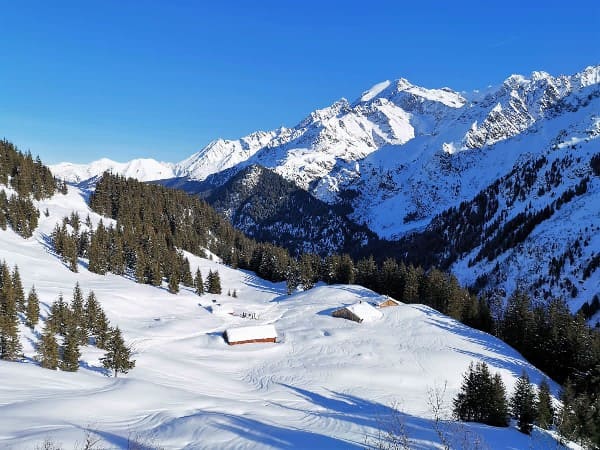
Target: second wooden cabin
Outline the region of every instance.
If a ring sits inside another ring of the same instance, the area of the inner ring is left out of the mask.
[[[366,322],[371,322],[380,319],[383,315],[380,311],[367,302],[360,302],[335,310],[332,314],[333,317],[348,319],[359,323]]]

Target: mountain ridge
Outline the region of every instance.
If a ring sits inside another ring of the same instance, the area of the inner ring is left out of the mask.
[[[236,141],[218,140],[173,167],[180,183],[201,179],[216,190],[247,167],[256,165],[266,167],[319,199],[346,212],[348,219],[367,227],[381,238],[400,242],[387,249],[416,263],[428,254],[428,265],[442,265],[455,272],[461,281],[487,289],[513,290],[517,285],[527,285],[541,297],[549,294],[571,297],[574,310],[597,294],[599,272],[588,269],[595,257],[595,242],[590,232],[600,226],[599,181],[591,169],[591,160],[599,151],[597,142],[600,135],[600,65],[595,65],[569,76],[553,76],[539,70],[528,77],[512,75],[499,85],[481,92],[459,93],[448,88],[424,89],[402,79],[375,84],[352,103],[344,99],[309,114],[295,127],[255,133]],[[481,195],[497,206],[474,225],[460,215],[468,211],[476,218]],[[558,269],[556,261],[563,261],[567,236],[570,242],[592,242]],[[575,221],[558,210],[566,197]],[[476,237],[459,252],[457,245],[469,236]],[[587,177],[585,192],[572,198],[570,192],[577,192]],[[538,219],[545,208],[552,212],[546,219]],[[501,249],[492,253],[485,249],[496,243]],[[546,275],[532,274],[528,267],[536,267]],[[569,230],[574,226],[582,230],[576,237]],[[552,230],[564,230],[558,237]],[[560,244],[547,247],[552,240]],[[518,242],[506,242],[518,236]],[[583,274],[591,271],[585,280]]]

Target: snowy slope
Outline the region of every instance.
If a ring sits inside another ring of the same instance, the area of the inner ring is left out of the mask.
[[[103,375],[98,359],[102,354],[94,348],[84,348],[80,370],[76,373],[45,370],[32,363],[34,334],[21,327],[26,361],[21,363],[0,362],[0,446],[8,448],[33,448],[48,436],[70,447],[83,440],[83,428],[91,429],[106,445],[126,449],[128,436],[140,436],[168,449],[229,448],[360,448],[391,415],[390,405],[395,401],[405,413],[401,416],[415,448],[440,448],[427,403],[428,389],[447,383],[446,402],[455,395],[466,367],[472,360],[482,360],[501,373],[510,391],[522,369],[538,384],[543,375],[524,361],[520,355],[495,338],[466,327],[422,305],[404,305],[383,310],[382,319],[362,324],[331,317],[333,309],[376,297],[375,293],[358,286],[323,286],[286,297],[284,285],[268,283],[247,272],[230,269],[214,261],[188,255],[193,270],[219,270],[224,290],[237,289],[238,297],[207,295],[200,298],[185,288],[179,295],[170,295],[166,289],[136,284],[126,277],[90,274],[81,260],[79,273],[71,273],[47,248],[47,237],[56,222],[73,210],[97,223],[100,218],[86,207],[83,193],[71,187],[67,196],[58,195],[38,205],[51,213],[40,218],[40,228],[26,241],[9,230],[0,232],[0,257],[11,265],[18,264],[26,291],[35,282],[45,318],[49,306],[61,292],[68,299],[77,280],[86,294],[92,288],[113,324],[120,326],[127,341],[135,347],[136,368],[126,376],[115,379]],[[462,426],[448,425],[446,431],[456,443],[479,434],[490,448],[554,448],[547,435],[537,432],[530,438],[512,429],[499,429],[470,424]],[[280,340],[275,344],[252,344],[229,347],[220,334],[232,326],[275,324]],[[210,313],[214,300],[236,311],[236,316]],[[241,318],[243,312],[252,313],[257,319]]]
[[[106,158],[87,164],[76,164],[65,162],[50,166],[51,171],[55,177],[74,183],[79,183],[98,176],[107,171],[127,177],[135,178],[141,181],[150,181],[175,177],[173,164],[160,162],[153,159],[137,159],[124,163],[116,162]]]

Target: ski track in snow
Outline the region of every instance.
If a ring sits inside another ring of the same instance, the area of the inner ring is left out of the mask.
[[[391,404],[398,403],[415,448],[442,448],[433,429],[427,398],[429,389],[447,382],[446,402],[450,405],[470,361],[483,360],[502,375],[510,392],[522,370],[527,371],[533,382],[539,383],[544,376],[499,340],[464,326],[422,305],[405,305],[384,309],[382,320],[360,324],[330,316],[335,308],[379,297],[361,286],[320,286],[286,297],[284,283],[269,283],[250,273],[231,269],[217,262],[188,255],[193,273],[198,266],[204,274],[218,269],[224,291],[237,289],[238,298],[209,294],[199,297],[183,286],[179,296],[111,274],[104,276],[89,273],[81,260],[78,273],[72,273],[47,247],[47,238],[56,223],[73,210],[97,223],[101,218],[89,210],[80,191],[71,187],[68,194],[39,202],[40,211],[48,208],[50,216],[40,216],[40,225],[33,237],[25,241],[10,230],[0,232],[0,257],[11,266],[18,264],[26,293],[34,282],[42,305],[42,316],[61,292],[69,302],[77,280],[85,295],[93,289],[113,325],[118,325],[135,351],[136,367],[129,374],[115,379],[105,376],[99,360],[103,353],[92,347],[84,347],[78,373],[45,370],[33,363],[35,334],[22,325],[20,330],[28,363],[0,362],[0,448],[31,449],[48,436],[70,447],[82,440],[85,427],[95,432],[109,447],[126,448],[129,435],[139,434],[168,449],[230,448],[235,449],[311,448],[358,449],[392,416]],[[549,436],[537,431],[531,439],[511,429],[500,429],[467,423],[449,431],[457,440],[467,432],[480,435],[491,448],[547,448]],[[279,343],[228,346],[220,335],[227,327],[273,323],[279,334]],[[212,301],[231,306],[235,312],[257,313],[258,320],[211,314]]]

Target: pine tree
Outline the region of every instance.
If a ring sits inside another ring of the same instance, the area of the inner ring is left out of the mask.
[[[406,270],[406,278],[405,285],[403,290],[402,301],[406,303],[419,303],[419,289],[421,274],[419,270],[413,266],[409,265]]]
[[[109,327],[109,322],[104,312],[101,308],[97,313],[96,318],[94,325],[94,332],[96,339],[96,346],[101,349],[106,349],[108,342],[110,336],[109,335],[110,328]]]
[[[206,292],[213,294],[221,294],[222,290],[220,281],[220,277],[218,271],[209,271],[206,282]]]
[[[80,345],[86,345],[88,342],[88,330],[87,330],[83,295],[79,283],[77,282],[73,291],[73,298],[71,302],[70,315],[72,319],[73,323],[72,325],[76,334],[76,337]]]
[[[79,237],[76,233],[70,234],[65,230],[64,238],[63,243],[63,249],[62,254],[63,260],[68,266],[70,270],[74,272],[78,272],[78,246]]]
[[[483,362],[478,362],[476,365],[470,364],[467,372],[463,376],[463,382],[460,392],[454,400],[454,416],[460,420],[479,422],[495,426],[508,426],[508,417],[505,387],[499,374],[491,375],[487,365]]]
[[[39,306],[39,300],[34,286],[33,285],[27,297],[26,318],[26,325],[31,328],[35,327],[39,320],[40,307]]]
[[[147,268],[145,255],[142,249],[140,248],[134,253],[136,254],[135,263],[135,278],[137,283],[146,283],[146,274]]]
[[[173,294],[177,294],[179,291],[179,284],[180,278],[178,272],[174,269],[169,276],[168,288],[169,292]]]
[[[237,291],[238,290],[234,289],[232,295],[233,298],[237,298]]]
[[[15,264],[12,274],[12,279],[11,277],[13,291],[17,308],[18,311],[24,313],[26,308],[24,291],[23,288],[18,268]]]
[[[509,406],[507,401],[506,388],[499,373],[496,373],[493,378],[491,390],[492,394],[491,396],[489,421],[487,423],[493,426],[506,427],[509,423]]]
[[[541,428],[548,429],[551,427],[554,421],[554,409],[550,392],[550,388],[547,380],[545,378],[541,383],[538,390],[536,406],[537,406],[537,418],[536,422]]]
[[[73,323],[69,324],[64,340],[62,355],[60,366],[61,370],[74,372],[78,370],[79,366],[79,359],[81,355],[79,347],[79,335],[76,327]]]
[[[131,360],[131,350],[125,343],[122,337],[120,329],[118,327],[110,330],[107,345],[107,352],[101,360],[105,368],[114,371],[114,375],[116,378],[119,372],[125,374],[135,367],[135,360]]]
[[[286,273],[286,291],[287,295],[290,295],[297,289],[301,282],[301,277],[300,270],[297,264],[294,260],[291,260],[287,268]]]
[[[181,255],[180,254],[180,259],[182,259],[182,263],[180,269],[180,280],[183,285],[187,287],[194,287],[194,280],[191,274],[190,265],[189,260]]]
[[[67,328],[70,318],[70,311],[68,306],[65,302],[61,292],[57,301],[52,304],[50,308],[50,312],[47,320],[48,324],[53,330],[56,333],[58,333],[64,336],[66,334]]]
[[[517,381],[515,386],[515,390],[510,402],[511,413],[513,418],[517,419],[518,423],[518,427],[521,432],[527,434],[531,433],[536,416],[535,393],[527,375],[524,371]]]
[[[95,325],[99,309],[101,309],[93,291],[90,291],[86,299],[84,306],[84,314],[83,321],[88,333],[94,333],[95,329]]]
[[[47,324],[46,325],[43,332],[37,347],[37,354],[36,358],[42,367],[53,370],[57,369],[59,362],[59,347],[52,327]]]
[[[563,386],[560,397],[562,404],[557,417],[557,427],[560,435],[569,440],[573,440],[577,438],[577,432],[576,428],[577,422],[577,418],[575,412],[575,405],[576,407],[575,396],[576,396],[574,387],[570,379],[568,379]]]
[[[2,263],[0,270],[0,359],[9,360],[17,360],[21,355],[22,349],[18,332],[18,319],[17,306],[13,281],[10,272],[6,263]]]
[[[203,281],[201,272],[199,268],[198,267],[194,280],[194,285],[196,294],[200,296],[204,294],[205,290],[204,283]]]

